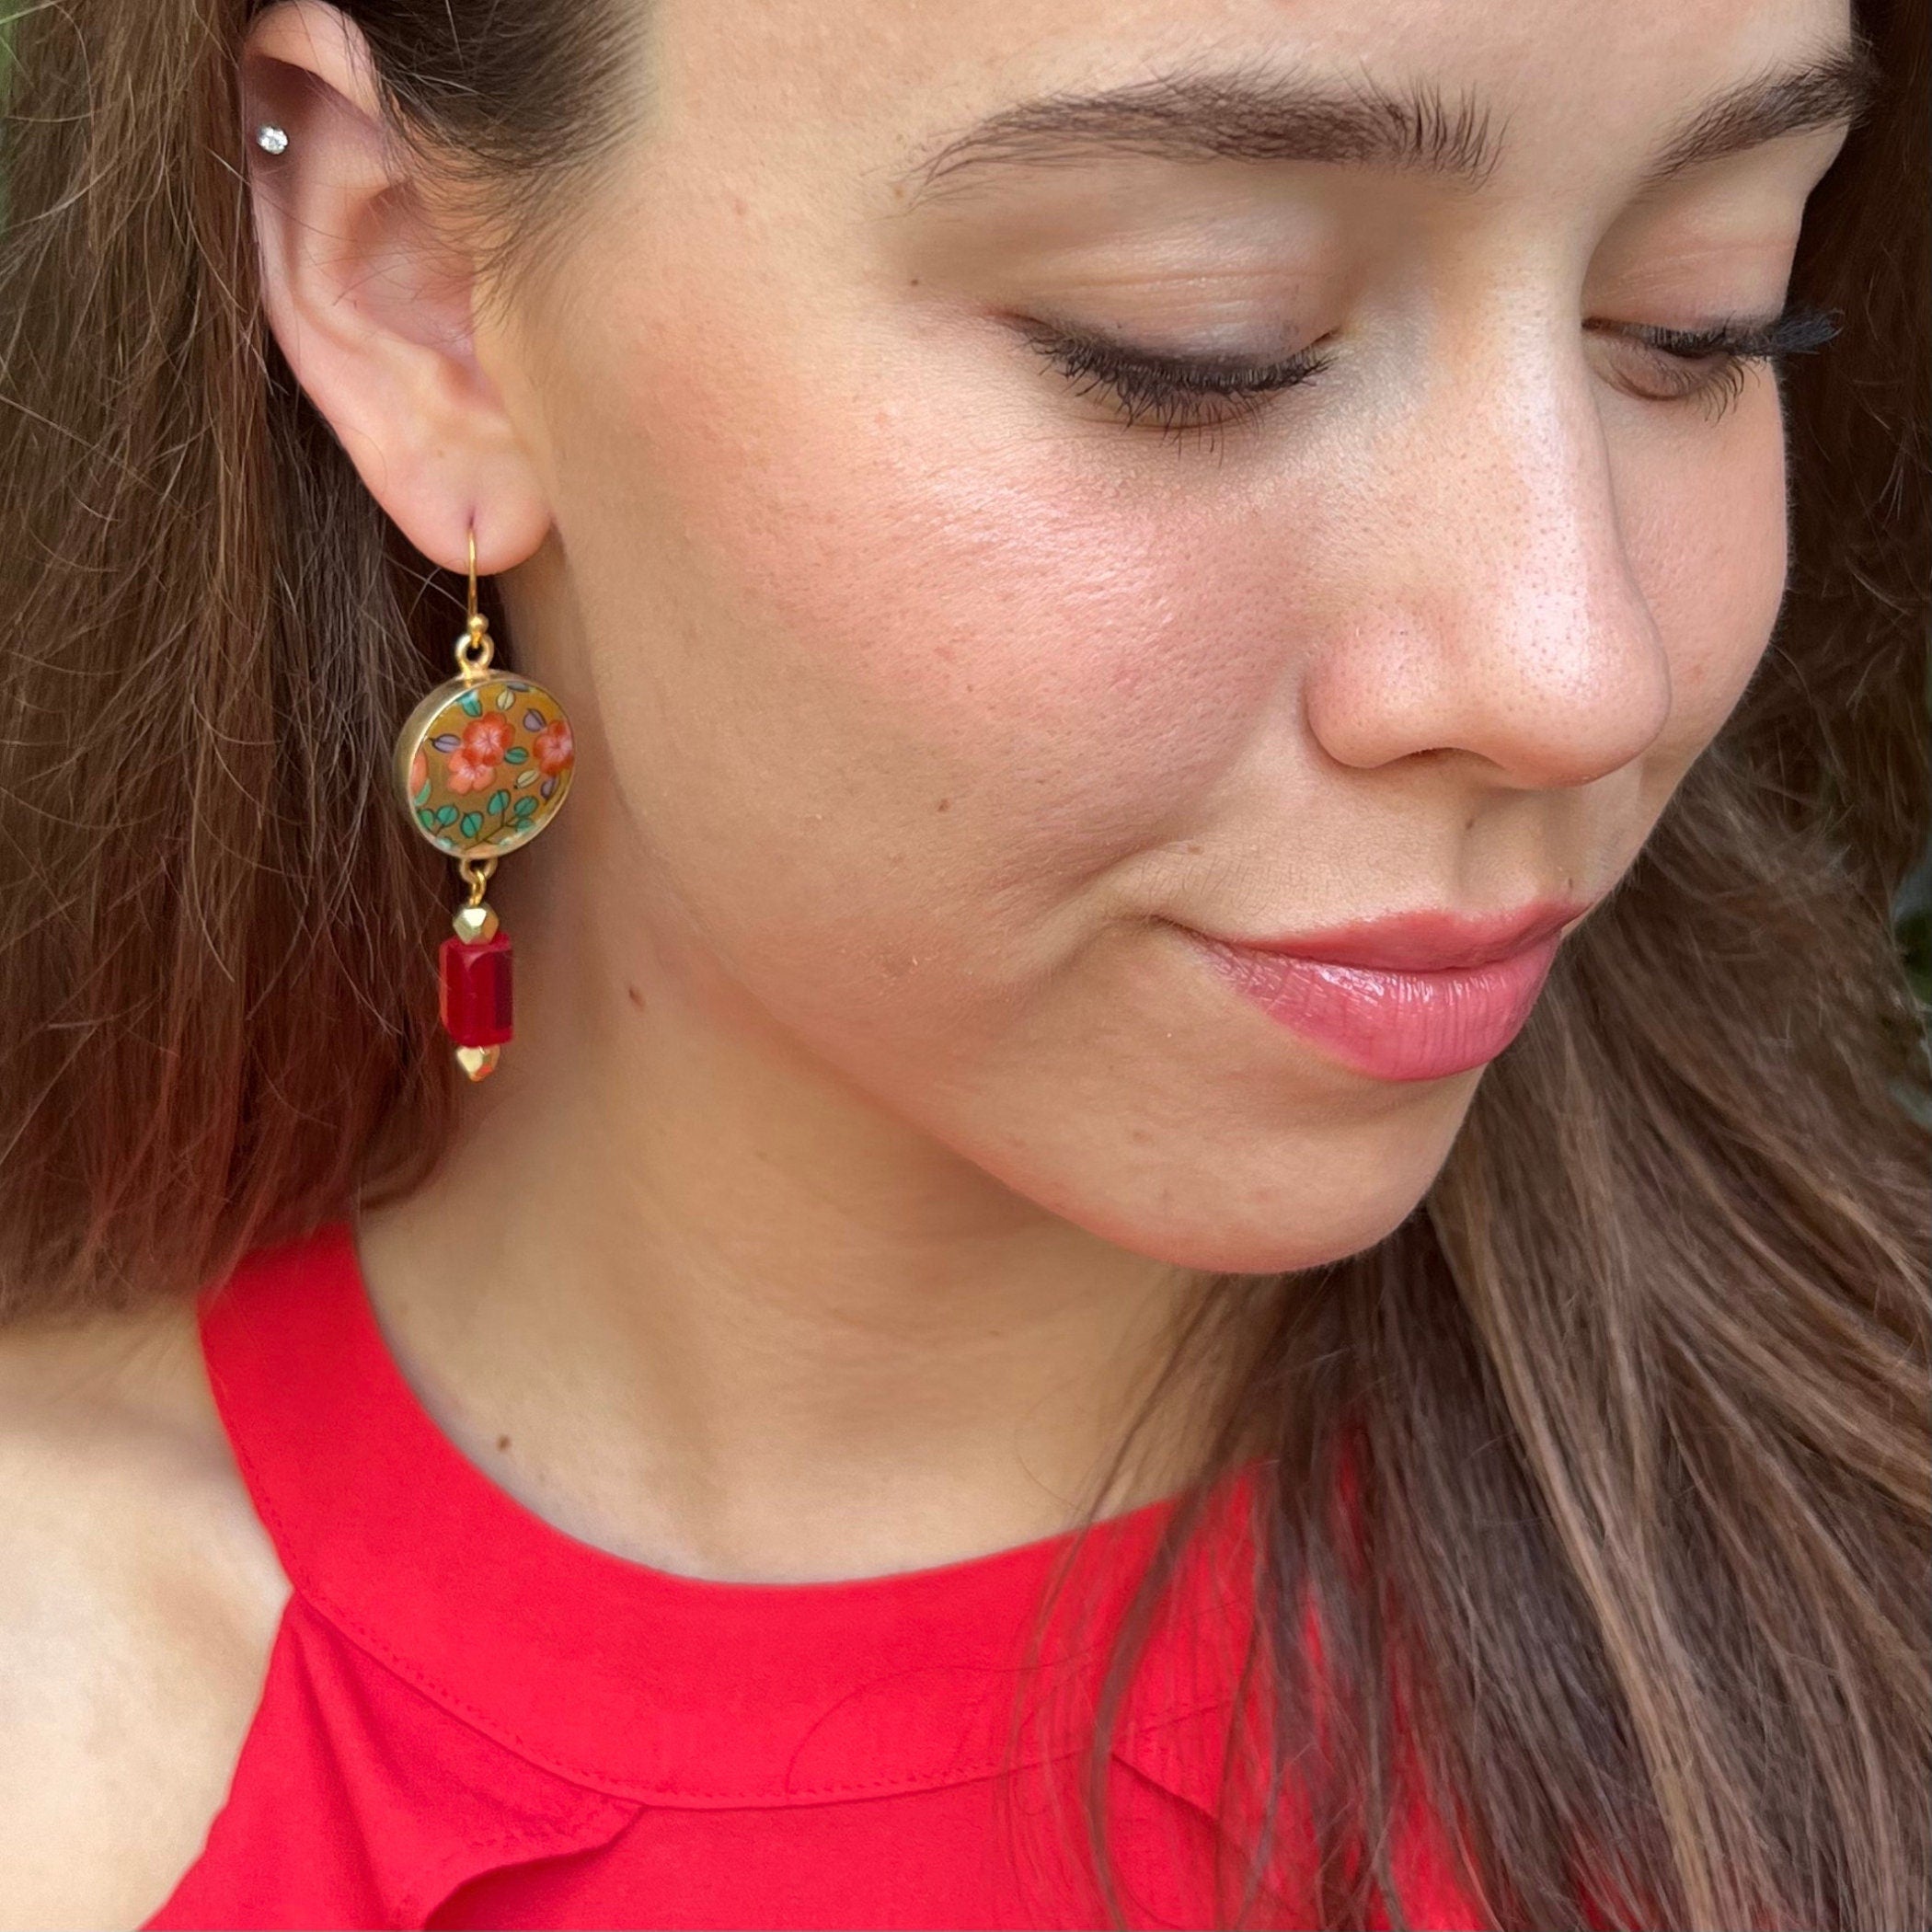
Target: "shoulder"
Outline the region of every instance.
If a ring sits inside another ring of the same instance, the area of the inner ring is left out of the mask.
[[[205,1383],[191,1306],[175,1304],[78,1324],[0,1328],[0,1868],[9,1878],[0,1900],[0,1926],[136,1923],[155,1910],[195,1854],[223,1797],[257,1698],[287,1586],[233,1463]]]

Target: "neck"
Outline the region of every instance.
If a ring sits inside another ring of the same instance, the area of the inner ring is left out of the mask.
[[[498,1482],[569,1532],[638,1560],[697,1576],[778,1581],[870,1574],[953,1561],[1063,1530],[1089,1508],[1111,1513],[1179,1487],[1199,1449],[1177,1417],[1207,1405],[1166,1401],[1128,1466],[1108,1467],[1202,1278],[1115,1248],[1021,1198],[799,1052],[770,1020],[652,951],[638,927],[592,912],[563,926],[492,891],[518,949],[518,1031],[496,1074],[464,1095],[465,1121],[450,1156],[415,1194],[360,1217],[357,1242],[373,1299],[401,1366],[437,1420]]]

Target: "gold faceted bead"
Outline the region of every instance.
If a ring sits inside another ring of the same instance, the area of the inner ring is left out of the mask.
[[[473,905],[464,905],[456,910],[451,922],[458,937],[468,943],[480,943],[493,937],[499,929],[498,914],[485,903]]]
[[[500,1060],[500,1049],[497,1044],[481,1047],[456,1047],[454,1056],[458,1064],[472,1082],[485,1078],[496,1069]]]

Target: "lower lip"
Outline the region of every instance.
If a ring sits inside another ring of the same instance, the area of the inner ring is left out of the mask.
[[[1465,1072],[1490,1062],[1514,1040],[1536,1002],[1560,941],[1558,933],[1508,959],[1476,967],[1419,972],[1337,964],[1249,949],[1210,938],[1203,941],[1208,959],[1224,979],[1276,1021],[1353,1071],[1390,1082],[1432,1080]]]

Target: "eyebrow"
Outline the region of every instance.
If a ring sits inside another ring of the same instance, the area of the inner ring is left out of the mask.
[[[1182,71],[1092,95],[1052,94],[1001,109],[945,143],[898,178],[907,205],[971,186],[1005,170],[1068,166],[1115,154],[1178,161],[1293,161],[1384,166],[1478,185],[1496,166],[1501,142],[1491,112],[1468,92],[1450,98],[1432,86],[1391,91],[1366,80],[1338,86],[1248,64],[1225,71]],[[1859,118],[1875,86],[1874,63],[1856,43],[1800,65],[1741,83],[1705,102],[1685,118],[1649,173],[1651,181],[1778,137]]]
[[[1841,122],[1854,123],[1864,117],[1878,89],[1879,75],[1875,58],[1862,42],[1854,42],[1805,64],[1748,81],[1717,95],[1688,117],[1653,170],[1655,179],[1679,173],[1699,163],[1734,154],[1786,135],[1814,131]]]

